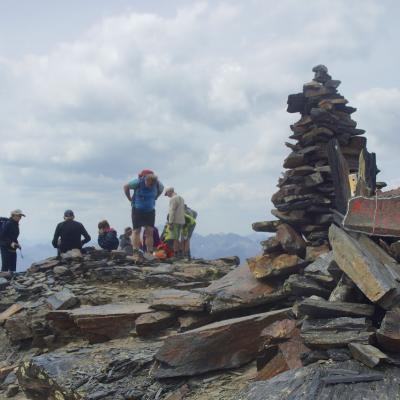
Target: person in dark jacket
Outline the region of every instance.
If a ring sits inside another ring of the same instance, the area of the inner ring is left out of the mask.
[[[132,235],[132,227],[128,227],[124,229],[124,234],[120,235],[119,239],[120,241],[120,250],[125,252],[128,255],[133,255],[133,249],[131,237]]]
[[[99,222],[98,227],[99,231],[98,242],[99,245],[102,249],[110,251],[115,250],[117,249],[119,245],[119,241],[117,237],[117,232],[112,228],[110,226],[107,220],[104,220]]]
[[[20,209],[16,210],[12,211],[9,220],[5,224],[1,236],[1,245],[0,243],[1,253],[2,267],[1,271],[5,272],[9,271],[14,272],[16,271],[17,257],[16,249],[21,249],[18,239],[20,231],[19,228],[19,223],[22,217],[26,217]]]
[[[68,251],[73,249],[77,249],[81,250],[83,246],[91,240],[90,236],[84,227],[83,224],[74,220],[75,216],[72,210],[66,210],[64,213],[64,221],[58,224],[55,231],[53,239],[52,244],[54,248],[58,248],[60,254]],[[83,236],[83,240],[80,238]]]

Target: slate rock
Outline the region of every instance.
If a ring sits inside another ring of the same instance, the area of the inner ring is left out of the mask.
[[[368,344],[373,341],[375,334],[369,323],[363,318],[354,318],[342,317],[342,318],[311,320],[313,319],[307,319],[303,324],[301,330],[301,337],[303,338],[305,345],[311,348],[326,349],[345,347],[350,343],[356,342],[357,343]]]
[[[148,336],[153,335],[159,333],[163,330],[172,326],[176,321],[176,317],[173,313],[165,311],[159,311],[157,312],[153,312],[141,315],[135,321],[135,326],[138,336]]]
[[[263,329],[276,320],[287,318],[290,309],[284,309],[216,322],[191,331],[168,337],[155,357],[158,362],[152,373],[157,378],[163,378],[183,376],[191,376],[215,370],[235,368],[255,359],[260,345],[260,334]]]
[[[151,298],[150,303],[152,308],[158,310],[175,310],[190,311],[201,312],[205,310],[205,306],[206,302],[205,298],[202,294],[189,291],[180,290],[172,289],[162,290],[154,291]]]
[[[337,362],[321,364],[317,363],[304,367],[284,372],[271,379],[252,383],[242,390],[235,396],[236,400],[276,400],[309,399],[327,400],[339,398],[342,400],[378,400],[391,400],[396,398],[400,389],[400,369],[393,366],[387,366],[383,369],[384,374],[381,380],[354,384],[348,384],[340,383],[331,385],[323,384],[322,380],[326,377],[351,376],[356,377],[362,374],[367,376],[372,375],[370,369],[353,360],[344,362]]]
[[[245,264],[238,267],[223,277],[218,280],[214,281],[211,285],[204,289],[204,294],[209,297],[208,303],[211,314],[241,309],[246,309],[265,304],[268,304],[283,300],[288,295],[283,290],[281,281],[271,281],[267,282],[261,281],[255,278],[250,271],[248,265]]]
[[[315,300],[317,299],[308,298],[298,304],[298,313],[301,315],[306,315],[313,318],[324,318],[347,317],[372,317],[375,311],[375,305],[343,302],[331,302],[323,299]]]
[[[332,224],[329,230],[329,236],[333,251],[335,261],[342,270],[358,287],[370,301],[377,303],[386,309],[390,308],[398,299],[397,293],[399,285],[395,279],[395,277],[389,270],[387,265],[383,263],[372,253],[376,251],[371,243],[366,243],[371,240],[364,239],[365,245],[350,236],[344,231]],[[367,250],[366,245],[372,246]]]
[[[247,260],[249,268],[255,278],[259,279],[277,277],[275,276],[289,275],[289,274],[299,270],[304,263],[302,259],[296,255],[282,254],[277,256],[271,255],[266,255],[258,256],[251,258]]]
[[[359,361],[369,367],[372,368],[376,367],[381,361],[389,359],[388,357],[378,349],[371,345],[367,345],[356,343],[351,343],[348,345],[353,357],[353,358]]]
[[[64,288],[63,290],[55,293],[47,298],[47,302],[53,310],[62,310],[69,309],[73,308],[79,304],[79,299],[68,289]]]
[[[280,221],[278,220],[274,221],[268,221],[254,222],[252,225],[252,229],[257,232],[269,232],[273,233],[276,232],[278,225],[279,227]]]
[[[284,284],[284,290],[289,293],[293,296],[300,296],[307,297],[315,295],[327,299],[330,294],[330,290],[320,284],[314,280],[308,277],[297,274],[291,274]]]
[[[301,257],[304,256],[305,251],[306,247],[306,244],[304,240],[301,236],[294,228],[287,224],[280,224],[277,230],[276,238],[280,242],[282,247],[286,253],[291,254],[297,255]]]
[[[386,350],[396,352],[400,352],[400,309],[394,309],[386,312],[385,316],[382,321],[381,325],[376,334],[379,346]]]
[[[0,291],[5,289],[10,284],[8,280],[3,277],[0,277]]]
[[[258,380],[262,380],[269,379],[282,372],[292,369],[302,367],[302,363],[299,355],[310,350],[305,345],[300,337],[300,330],[296,328],[291,331],[291,336],[287,341],[272,345],[268,345],[265,351],[270,357],[262,368],[258,372],[255,379]]]
[[[61,254],[61,259],[65,261],[79,260],[83,258],[81,251],[78,249],[73,249]]]

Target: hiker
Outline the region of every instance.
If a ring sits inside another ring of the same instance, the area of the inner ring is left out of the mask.
[[[197,212],[189,208],[185,203],[185,224],[182,230],[182,240],[181,247],[184,258],[191,259],[190,240],[193,234],[196,224]]]
[[[157,248],[161,242],[159,232],[156,226],[153,229],[153,248]],[[143,236],[143,240],[142,245],[141,247],[144,252],[147,252],[147,238],[146,231],[144,231]]]
[[[9,219],[3,221],[1,228],[0,241],[2,267],[1,271],[4,272],[10,271],[11,272],[16,272],[17,256],[17,249],[22,249],[18,241],[18,237],[20,232],[19,227],[19,223],[22,217],[25,217],[25,214],[19,209],[15,209],[17,210],[12,211]]]
[[[128,227],[124,229],[124,234],[120,235],[119,239],[120,241],[120,250],[125,252],[128,255],[133,255],[133,249],[131,237],[132,237],[132,227]]]
[[[111,251],[117,249],[119,245],[119,241],[117,237],[117,233],[115,229],[111,228],[107,220],[103,220],[98,223],[98,243],[101,248],[105,250]]]
[[[82,250],[82,247],[92,239],[84,227],[83,224],[74,220],[75,216],[72,210],[66,210],[64,213],[64,221],[59,223],[56,228],[52,242],[53,247],[58,249],[58,253],[61,254],[73,249],[77,249]],[[84,239],[81,240],[82,235]]]
[[[175,258],[180,256],[180,241],[181,237],[182,229],[185,223],[185,218],[184,199],[175,192],[173,187],[168,187],[165,192],[165,196],[170,198],[169,204],[168,225],[169,223],[170,233],[171,238],[173,241],[173,249]]]
[[[153,230],[155,223],[155,204],[157,199],[161,194],[164,187],[153,172],[149,170],[144,170],[139,175],[137,179],[134,179],[122,187],[127,198],[131,202],[132,208],[133,242],[134,252],[139,251],[141,243],[140,242],[141,230],[142,226],[146,230],[147,244],[147,252],[151,254],[153,251]],[[133,190],[133,196],[131,196],[131,190]]]

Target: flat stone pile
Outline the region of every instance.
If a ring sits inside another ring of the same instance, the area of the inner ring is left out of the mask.
[[[296,143],[285,143],[292,151],[282,165],[286,169],[278,183],[279,190],[272,197],[272,202],[276,208],[272,212],[279,220],[290,225],[312,245],[320,245],[327,242],[327,229],[332,221],[332,214],[331,209],[335,195],[328,158],[328,142],[334,138],[338,140],[342,152],[349,166],[350,172],[357,172],[360,150],[366,146],[366,139],[360,135],[364,134],[364,130],[356,128],[357,123],[350,117],[357,109],[347,105],[348,101],[337,91],[340,81],[332,79],[326,67],[321,64],[313,68],[315,75],[312,81],[304,84],[302,93],[289,95],[287,112],[292,113],[300,112],[301,116],[300,120],[290,126],[293,134],[289,137]]]

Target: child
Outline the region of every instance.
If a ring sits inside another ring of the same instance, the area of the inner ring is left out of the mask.
[[[110,251],[115,250],[117,249],[119,245],[119,241],[117,237],[117,232],[112,228],[110,226],[107,220],[104,220],[99,222],[98,227],[99,231],[98,242],[99,245],[102,249]]]

